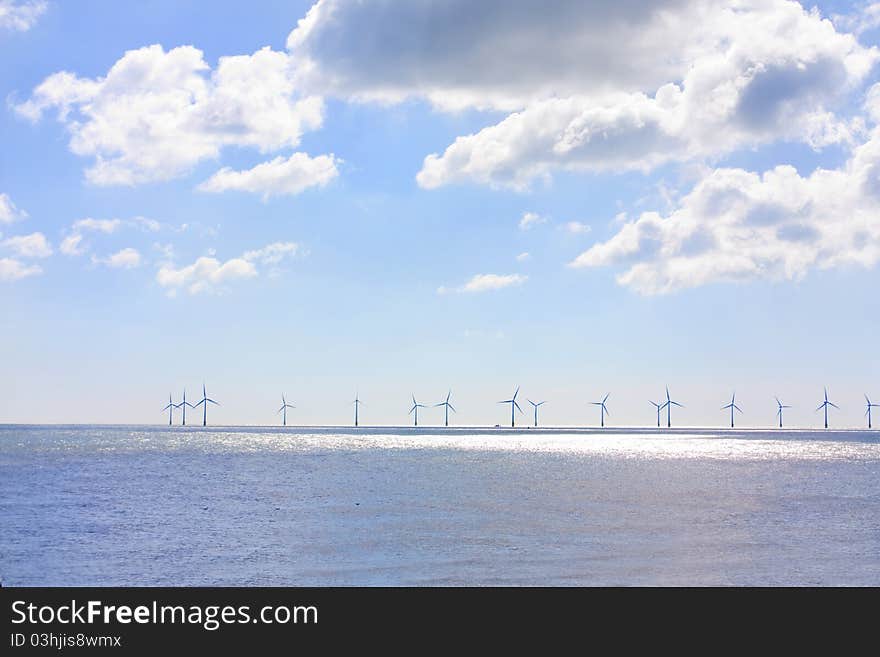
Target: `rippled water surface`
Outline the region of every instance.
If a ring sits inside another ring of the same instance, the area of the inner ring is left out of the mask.
[[[880,585],[880,432],[573,430],[384,429],[77,427],[4,426],[0,428],[0,574],[7,585],[243,585],[622,584],[626,585],[805,584]]]

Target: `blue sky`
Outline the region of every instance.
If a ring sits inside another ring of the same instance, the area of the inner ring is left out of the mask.
[[[0,0],[0,254],[1,422],[160,422],[167,394],[195,396],[203,381],[222,406],[211,410],[212,423],[274,424],[282,391],[297,406],[290,423],[349,424],[355,391],[360,391],[364,423],[406,424],[411,392],[422,402],[439,402],[451,386],[459,424],[504,424],[508,413],[497,402],[522,385],[522,397],[548,399],[541,418],[547,424],[596,424],[599,415],[589,403],[609,393],[610,424],[649,424],[665,384],[683,404],[680,424],[724,424],[722,406],[735,388],[744,426],[773,423],[776,393],[792,406],[787,421],[817,427],[823,385],[841,407],[832,423],[857,427],[863,420],[865,392],[880,399],[878,260],[880,256],[880,185],[872,173],[880,156],[878,75],[880,4],[737,2],[659,2],[647,13],[639,3],[553,3],[537,16],[527,3],[412,3],[174,2],[33,2]],[[428,409],[421,422],[441,422],[441,409]]]

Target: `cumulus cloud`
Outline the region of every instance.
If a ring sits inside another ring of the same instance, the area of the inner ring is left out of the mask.
[[[647,212],[623,224],[611,239],[595,244],[569,264],[574,267],[622,266],[624,270],[617,276],[618,283],[643,294],[659,294],[718,281],[738,281],[754,279],[798,280],[811,270],[845,266],[874,266],[880,259],[880,130],[876,128],[865,143],[855,149],[849,161],[841,169],[818,169],[804,178],[792,166],[782,165],[760,174],[730,167],[711,170],[666,214]]]
[[[156,279],[160,285],[169,289],[169,294],[176,294],[178,289],[185,289],[191,294],[196,294],[214,289],[217,285],[236,280],[257,277],[257,270],[253,263],[242,258],[235,258],[222,262],[213,256],[204,256],[197,259],[193,264],[180,268],[176,268],[172,265],[164,265],[159,269]]]
[[[44,234],[39,232],[37,232],[27,235],[11,237],[2,241],[2,245],[8,249],[12,250],[15,254],[21,257],[32,258],[45,258],[50,256],[53,252]]]
[[[141,265],[142,261],[140,253],[135,248],[127,247],[107,257],[100,257],[92,256],[92,260],[93,264],[101,264],[111,268],[124,269],[130,269],[135,268]]]
[[[42,272],[42,268],[37,265],[25,265],[18,260],[13,258],[0,258],[0,281],[15,281],[30,276],[38,275]]]
[[[217,158],[224,147],[253,147],[264,153],[297,146],[303,132],[317,128],[322,124],[323,102],[320,97],[299,95],[294,84],[290,56],[265,47],[251,55],[221,57],[213,71],[206,62],[201,51],[189,45],[166,51],[158,44],[126,52],[103,77],[87,78],[65,71],[51,75],[35,88],[30,98],[14,107],[19,114],[36,122],[51,109],[70,134],[70,149],[76,154],[94,160],[86,172],[87,180],[98,185],[131,185],[180,177],[201,161]]]
[[[287,38],[303,86],[347,98],[398,102],[406,98],[423,98],[444,109],[489,108],[513,112],[498,123],[457,139],[442,152],[428,155],[416,180],[427,190],[451,183],[468,182],[522,190],[557,171],[647,171],[663,163],[711,158],[778,140],[798,140],[816,148],[857,139],[860,126],[834,114],[851,92],[862,84],[878,57],[878,50],[861,46],[853,35],[837,31],[833,22],[791,0],[657,0],[653,2],[553,0],[537,9],[529,0],[486,0],[477,6],[464,0],[437,3],[424,0],[319,0]]]
[[[17,208],[8,195],[4,193],[0,193],[0,224],[8,224],[23,219],[27,217],[27,213]]]
[[[468,182],[525,190],[537,179],[547,179],[554,170],[613,172],[634,170],[648,171],[664,163],[714,158],[736,150],[782,139],[804,142],[817,149],[834,143],[851,142],[862,126],[838,118],[832,111],[847,93],[860,85],[877,59],[877,50],[862,48],[851,36],[838,34],[831,24],[797,6],[767,17],[764,12],[737,13],[731,22],[739,27],[726,45],[692,63],[679,82],[668,82],[649,92],[620,93],[600,98],[585,96],[556,97],[539,100],[474,134],[457,138],[443,153],[426,156],[416,182],[430,190],[449,183]]]
[[[532,212],[525,212],[521,218],[518,225],[521,230],[527,230],[534,226],[546,223],[547,222],[547,218],[536,213]]]
[[[31,29],[36,23],[39,18],[47,9],[47,2],[43,0],[0,0],[0,29],[23,32]]]
[[[191,294],[213,291],[225,283],[259,276],[256,264],[272,266],[278,265],[282,260],[297,255],[301,250],[300,244],[292,242],[276,242],[259,249],[247,251],[239,257],[229,259],[224,262],[216,258],[213,253],[199,258],[191,265],[178,268],[171,263],[165,263],[159,268],[156,279],[161,286],[167,288],[172,297],[179,289],[185,289]]]
[[[446,294],[451,292],[470,293],[476,293],[500,289],[508,287],[522,285],[528,278],[528,276],[516,274],[503,275],[493,274],[477,274],[461,286],[450,288],[442,286],[437,289],[438,294]]]
[[[285,195],[296,195],[310,187],[323,187],[338,175],[337,162],[333,155],[322,155],[312,158],[305,153],[297,152],[286,158],[282,156],[260,164],[248,170],[236,171],[229,168],[223,168],[198,187],[201,191],[214,192],[221,192],[229,190],[245,191],[260,194],[266,201],[270,196]]]

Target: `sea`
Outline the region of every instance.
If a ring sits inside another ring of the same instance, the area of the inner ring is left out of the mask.
[[[407,586],[586,585],[687,586],[694,585],[880,585],[880,431],[838,431],[675,429],[580,429],[260,427],[51,426],[4,425],[0,427],[0,575],[4,586],[229,585]]]

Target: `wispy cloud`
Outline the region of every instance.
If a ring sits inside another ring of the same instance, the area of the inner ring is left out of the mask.
[[[4,193],[0,193],[0,224],[9,224],[19,220],[25,219],[28,216],[26,212],[16,207],[16,206],[8,195]]]
[[[535,226],[546,223],[548,219],[543,216],[533,212],[525,212],[518,223],[520,230],[527,230]]]
[[[477,274],[461,286],[449,288],[451,287],[442,286],[437,289],[437,294],[460,293],[477,293],[501,289],[508,287],[522,285],[528,278],[528,276],[517,274],[502,275],[494,274]]]
[[[531,257],[530,253],[526,252],[522,252],[516,256],[516,260],[519,262],[523,262],[527,261],[531,259]]]
[[[332,155],[322,155],[312,158],[305,153],[297,152],[286,158],[280,156],[268,162],[262,163],[248,170],[236,171],[229,168],[223,168],[199,186],[199,190],[207,192],[242,191],[260,194],[265,201],[272,196],[287,195],[296,195],[311,187],[322,187],[338,176],[337,159]]]

